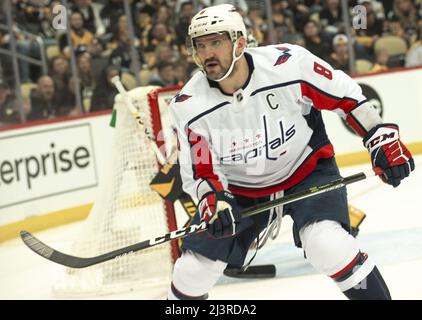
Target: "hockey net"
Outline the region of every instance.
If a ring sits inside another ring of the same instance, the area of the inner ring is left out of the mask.
[[[157,193],[151,190],[149,183],[159,169],[159,164],[152,148],[129,109],[121,104],[116,104],[116,122],[114,130],[111,161],[103,177],[98,197],[87,219],[83,223],[81,232],[71,249],[71,254],[83,257],[95,256],[148,239],[162,235],[177,228],[174,207],[169,203],[163,201]],[[58,297],[83,296],[109,294],[153,286],[168,286],[174,261],[178,256],[177,242],[168,243],[83,269],[66,269],[65,276],[53,287],[53,294]],[[135,106],[142,115],[145,127],[157,137],[164,127],[164,132],[171,132],[168,103],[180,88],[176,87],[168,88],[142,87],[129,91]],[[167,150],[171,149],[172,139],[171,134],[165,134],[166,141],[157,141],[157,146]]]

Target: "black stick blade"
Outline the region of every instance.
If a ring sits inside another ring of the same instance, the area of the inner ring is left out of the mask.
[[[33,251],[44,258],[59,264],[74,268],[83,268],[87,266],[91,265],[90,258],[76,258],[72,256],[62,253],[50,247],[38,239],[30,233],[26,231],[21,231],[20,235],[24,243]]]
[[[24,243],[32,250],[41,256],[47,259],[50,259],[54,251],[54,249],[53,249],[42,242],[35,237],[33,235],[26,231],[22,231],[21,230],[20,235]]]

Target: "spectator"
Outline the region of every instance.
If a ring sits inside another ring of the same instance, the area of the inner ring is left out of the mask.
[[[97,85],[94,90],[91,101],[91,105],[90,112],[103,110],[112,109],[114,104],[114,97],[118,92],[114,85],[111,83],[111,79],[115,76],[120,75],[120,70],[116,66],[110,65],[103,70],[100,78]]]
[[[70,7],[72,11],[81,13],[82,19],[83,17],[83,22],[84,28],[91,32],[94,35],[98,34],[97,33],[97,28],[94,11],[91,1],[92,0],[73,0],[74,4]]]
[[[293,22],[292,19],[292,17],[286,15],[282,12],[274,12],[273,15],[273,23],[275,28],[280,27],[280,26],[287,27],[288,29],[291,33],[296,32],[294,31],[298,29],[295,26],[296,17]],[[304,23],[304,22],[303,20],[301,23],[301,27]]]
[[[274,28],[276,33],[276,43],[280,43],[282,38],[287,35],[292,34],[296,32],[295,30],[294,21],[292,21],[291,17],[287,16],[280,12],[279,13],[275,13],[273,17],[274,24]],[[272,44],[267,41],[266,43],[268,44]],[[266,37],[268,37],[268,34],[265,34]]]
[[[127,28],[126,30],[122,29],[119,33],[118,41],[118,45],[112,52],[109,58],[110,64],[117,66],[120,70],[125,72],[129,72],[132,60],[131,53],[131,43]],[[139,49],[139,42],[132,43],[138,51],[138,55],[140,59],[141,64],[145,63],[142,52]]]
[[[53,80],[57,94],[60,100],[62,94],[67,90],[70,72],[69,71],[69,63],[65,58],[60,56],[56,56],[51,59],[49,69],[49,75]]]
[[[112,41],[111,48],[116,48],[118,44],[117,44],[119,36],[122,30],[123,31],[128,31],[129,28],[128,23],[128,19],[125,15],[121,15],[117,20],[117,23],[111,27],[112,32],[112,36],[111,41]]]
[[[383,21],[386,19],[386,13],[388,13],[392,8],[392,6],[389,6],[389,2],[392,5],[393,0],[358,0],[357,3],[358,4],[364,5],[366,7],[369,5],[371,7],[371,11],[373,11],[376,17],[376,19]]]
[[[325,32],[330,33],[337,33],[340,29],[343,24],[342,16],[342,12],[339,0],[325,0],[323,8],[319,15],[320,20],[323,28]]]
[[[165,86],[170,86],[175,85],[179,82],[178,81],[175,76],[174,69],[174,65],[170,62],[166,61],[162,61],[157,64],[157,73],[152,76],[149,82],[149,85],[155,85],[164,87]]]
[[[412,34],[416,32],[416,25],[418,14],[416,8],[411,0],[394,0],[393,5],[393,10],[389,14],[389,20],[394,16],[399,20],[402,27],[407,38],[410,38]]]
[[[194,13],[193,10],[193,3],[190,1],[186,1],[181,4],[179,18],[175,28],[176,37],[178,46],[180,47],[184,47],[186,43],[186,39],[188,32],[188,27],[192,18]]]
[[[130,53],[130,41],[129,36],[127,30],[120,30],[119,34],[117,47],[111,52],[109,59],[109,63],[114,65],[119,68],[123,71],[128,72],[130,69],[130,64],[132,60]]]
[[[20,123],[20,117],[17,100],[7,84],[3,82],[0,82],[0,126],[3,125],[15,123]],[[30,110],[26,107],[26,114]]]
[[[42,75],[38,80],[37,84],[37,88],[31,90],[29,98],[26,102],[30,111],[30,112],[27,118],[29,120],[35,120],[46,119],[51,118],[56,116],[59,107],[58,100],[56,94],[53,80],[50,76],[46,75]]]
[[[160,5],[157,10],[156,14],[155,15],[154,24],[161,24],[159,23],[165,24],[170,32],[170,33],[174,33],[173,27],[174,25],[174,21],[173,21],[171,13],[168,6],[166,5]]]
[[[283,10],[287,16],[293,18],[293,23],[296,30],[298,30],[302,29],[305,22],[309,19],[310,11],[309,7],[308,7],[304,1],[299,1],[289,0],[291,1],[287,1],[289,5],[285,5]]]
[[[397,16],[393,15],[394,16],[391,16],[387,22],[387,34],[399,37],[403,39],[409,44],[410,40],[407,36],[402,24]]]
[[[153,25],[152,21],[152,17],[155,11],[156,10],[152,7],[147,5],[145,5],[139,9],[138,19],[138,23],[137,25],[139,28],[139,35],[141,42],[141,47],[143,48],[147,48],[149,44],[150,38],[149,40],[150,35]]]
[[[325,60],[331,51],[331,46],[326,40],[322,38],[321,33],[320,26],[318,22],[312,20],[308,20],[305,24],[303,29],[305,44],[306,48],[314,54],[320,58]]]
[[[91,99],[94,89],[96,85],[96,81],[92,67],[92,60],[91,55],[87,52],[82,52],[76,57],[77,63],[78,74],[80,81],[80,87],[82,100]]]
[[[263,18],[263,16],[262,11],[258,8],[251,8],[248,12],[248,14],[245,20],[246,25],[248,26],[250,30],[249,32],[252,33],[258,44],[262,44],[264,41],[264,35],[268,28],[268,26],[266,22]]]
[[[150,34],[150,39],[148,44],[144,51],[146,51],[150,52],[155,50],[156,46],[161,43],[165,43],[170,45],[173,46],[174,44],[174,40],[172,35],[169,31],[166,25],[162,23],[158,23],[153,26],[153,27]]]
[[[184,60],[180,60],[175,64],[174,71],[174,76],[177,82],[177,84],[182,85],[186,83],[189,79],[188,72],[188,63]]]
[[[67,83],[66,86],[61,93],[60,103],[60,107],[57,115],[60,116],[76,115],[80,113],[80,111],[77,105],[76,100],[76,96],[75,91],[76,93],[75,82],[75,78],[70,78]]]
[[[422,24],[420,24],[418,28],[417,40],[415,41],[409,50],[406,56],[405,62],[405,66],[407,67],[422,66]]]
[[[152,60],[150,61],[154,61],[154,64],[151,66],[156,68],[157,62],[164,61],[174,62],[179,58],[178,55],[177,50],[173,50],[173,48],[166,43],[160,43],[155,49],[155,54],[154,56],[156,60]]]
[[[388,70],[389,68],[387,64],[389,59],[389,54],[387,50],[388,49],[383,48],[378,50],[375,53],[375,62],[373,66],[370,71],[372,73],[374,73]]]
[[[13,32],[16,42],[16,47],[17,53],[26,57],[40,59],[41,52],[39,44],[35,41],[34,37],[24,32],[15,21],[12,26]],[[29,62],[18,58],[20,77],[21,82],[32,82],[36,78],[36,74],[40,72],[40,68],[37,66],[34,70],[31,66]],[[13,82],[12,58],[8,55],[2,55],[0,52],[0,61],[5,71],[4,72],[11,78],[7,80],[9,84]],[[11,41],[10,32],[0,29],[0,47],[10,50]],[[6,18],[4,14],[0,14],[0,24],[7,24]]]
[[[120,17],[125,14],[123,1],[121,0],[108,0],[104,7],[102,8],[100,12],[100,16],[105,28],[105,33],[108,34],[112,34],[114,26],[116,26]]]
[[[160,44],[166,44],[170,46],[175,51],[174,43],[175,45],[173,34],[169,34],[168,30],[165,24],[161,23],[157,23],[159,24],[154,25],[151,31],[150,38],[148,44],[144,49],[146,61],[149,66],[153,66],[156,60],[155,53],[156,48]]]
[[[94,34],[84,28],[82,13],[78,12],[72,12],[70,16],[70,35],[72,39],[73,48],[74,50],[80,47],[86,47],[88,52],[94,56],[101,54],[102,49],[101,45],[97,38],[95,38]],[[59,39],[59,44],[61,51],[65,56],[69,58],[71,49],[68,43],[66,34],[63,34]]]
[[[15,8],[15,22],[24,30],[33,34],[38,34],[42,31],[41,26],[41,22],[44,18],[48,10],[48,6],[47,8],[42,5],[37,5],[37,4],[27,0],[16,1]]]
[[[333,45],[334,51],[327,60],[331,65],[335,69],[341,70],[346,73],[350,73],[349,63],[348,40],[347,36],[343,34],[337,34],[333,39]]]
[[[392,12],[393,8],[393,1],[395,0],[381,0],[385,15],[385,18],[388,18],[388,14],[389,16]]]
[[[129,50],[130,44],[129,33],[128,20],[126,16],[122,14],[119,18],[116,26],[113,27],[113,33],[111,37],[111,41],[108,42],[107,47],[111,53],[116,49],[123,44],[124,47],[128,50],[128,54],[130,54],[130,48]],[[133,44],[136,48],[140,48],[140,40],[135,37]],[[104,53],[106,55],[110,55],[105,53]]]

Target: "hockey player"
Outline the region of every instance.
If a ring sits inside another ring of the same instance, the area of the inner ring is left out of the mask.
[[[242,266],[251,243],[274,217],[273,211],[247,218],[240,218],[239,209],[267,201],[271,198],[289,194],[339,178],[339,172],[334,157],[334,150],[326,134],[320,110],[329,110],[338,113],[363,139],[363,143],[371,155],[372,165],[383,170],[382,180],[395,187],[414,169],[414,162],[408,150],[399,138],[399,127],[395,124],[383,124],[378,114],[362,94],[360,87],[349,77],[301,47],[287,44],[246,49],[246,30],[242,18],[230,4],[205,8],[193,17],[188,32],[192,55],[200,69],[171,102],[171,108],[178,135],[180,153],[179,158],[184,191],[199,199],[198,212],[192,223],[204,220],[209,223],[209,231],[185,238],[182,245],[183,253],[175,263],[172,281],[168,294],[168,299],[204,299],[228,266]],[[317,270],[333,279],[348,299],[390,299],[390,293],[379,271],[369,256],[361,251],[355,239],[350,234],[346,189],[342,188],[286,205],[276,213],[291,216],[294,222],[293,235],[296,246],[303,248],[306,258]]]

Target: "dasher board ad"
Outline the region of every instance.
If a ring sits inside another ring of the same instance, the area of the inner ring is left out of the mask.
[[[34,200],[92,187],[97,185],[97,173],[91,128],[89,122],[60,128],[37,130],[6,136],[0,137],[0,209]]]

